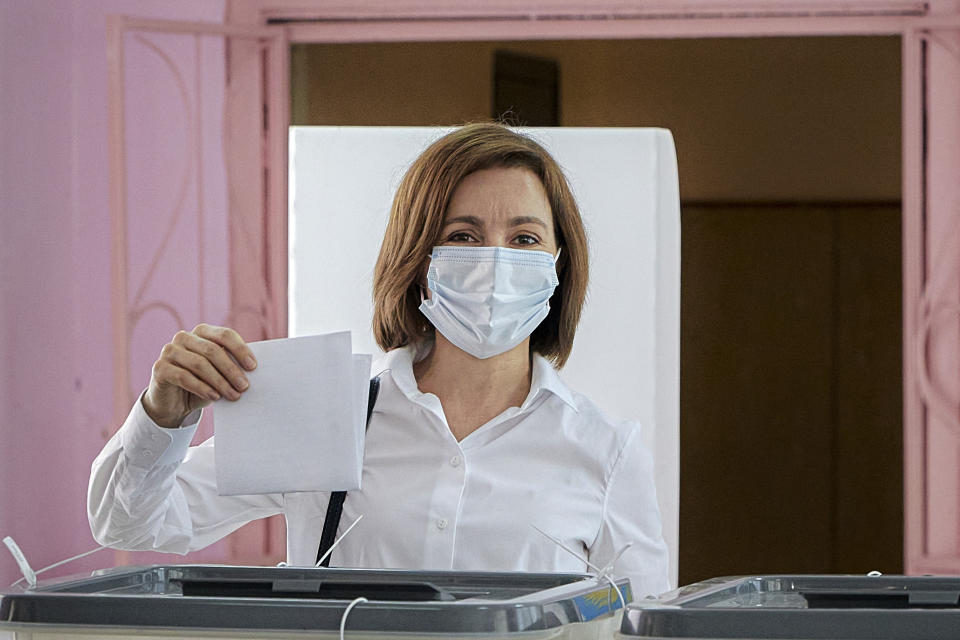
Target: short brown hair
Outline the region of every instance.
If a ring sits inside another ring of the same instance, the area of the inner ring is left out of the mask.
[[[394,198],[384,238],[374,272],[373,296],[374,304],[373,329],[378,344],[385,351],[415,343],[432,335],[434,329],[420,311],[421,297],[419,289],[423,263],[439,239],[448,205],[457,186],[467,175],[483,169],[520,167],[528,169],[538,176],[544,187],[551,207],[558,246],[562,249],[557,266],[559,285],[551,298],[549,315],[531,335],[531,349],[551,360],[560,369],[569,357],[586,293],[588,277],[588,254],[586,237],[579,211],[562,170],[545,149],[535,141],[500,124],[478,123],[463,126],[435,141],[415,160],[402,179]]]

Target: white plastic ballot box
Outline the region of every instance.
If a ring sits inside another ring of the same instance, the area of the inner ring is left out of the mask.
[[[570,359],[560,374],[571,388],[589,397],[612,418],[638,420],[642,426],[642,437],[652,452],[658,501],[671,562],[671,583],[676,585],[677,565],[679,482],[679,359],[680,234],[679,199],[676,155],[670,131],[653,128],[531,128],[520,130],[538,141],[557,159],[571,185],[585,222],[590,250],[590,281],[587,300]],[[395,191],[407,167],[431,143],[451,128],[293,127],[290,132],[289,311],[291,336],[352,330],[356,352],[379,354],[372,333],[372,275]]]
[[[187,640],[206,638],[337,638],[343,621],[346,639],[451,638],[537,640],[543,638],[579,640],[612,638],[620,621],[622,606],[610,583],[579,574],[466,572],[186,565],[111,568],[90,576],[64,579],[21,592],[0,594],[0,637],[13,640],[65,640],[69,638],[135,638],[149,640],[174,637]],[[626,600],[630,600],[629,580],[616,581]],[[368,599],[346,610],[360,596]]]

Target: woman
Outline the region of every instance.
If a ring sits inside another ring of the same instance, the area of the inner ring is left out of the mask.
[[[642,444],[637,424],[611,422],[586,398],[570,391],[556,374],[570,353],[587,286],[587,247],[580,215],[562,172],[546,151],[532,140],[497,124],[476,124],[463,127],[433,143],[411,166],[397,191],[374,276],[374,332],[386,354],[373,370],[380,373],[381,387],[366,437],[362,489],[347,494],[341,530],[361,515],[365,517],[333,552],[332,566],[473,570],[586,571],[586,565],[537,531],[550,534],[600,567],[608,564],[626,545],[632,545],[617,561],[615,573],[630,576],[637,597],[667,590],[667,552],[662,538],[649,455]],[[236,400],[250,386],[244,373],[256,367],[251,351],[234,330],[200,324],[193,332],[178,332],[154,365],[150,385],[93,465],[88,498],[90,525],[99,543],[126,549],[148,549],[184,553],[206,546],[254,518],[286,514],[288,564],[313,565],[330,496],[325,492],[225,497],[216,495],[213,439],[188,450],[201,407],[219,399]]]

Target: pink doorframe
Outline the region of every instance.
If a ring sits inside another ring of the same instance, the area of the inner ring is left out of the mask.
[[[135,334],[148,311],[159,309],[175,320],[177,328],[188,329],[199,321],[226,324],[239,330],[249,341],[285,337],[287,329],[286,272],[287,219],[286,214],[286,157],[288,121],[287,82],[289,46],[283,29],[109,15],[107,19],[111,241],[111,316],[113,321],[114,425],[122,424],[141,387],[133,384]],[[128,194],[131,158],[141,161],[162,146],[152,139],[128,155],[127,99],[129,78],[127,47],[137,41],[167,62],[171,76],[177,77],[186,116],[181,128],[187,141],[187,158],[176,158],[184,168],[184,184],[195,183],[196,210],[184,212],[182,197],[172,213],[149,210],[150,226],[144,218],[143,207],[132,206],[138,199],[154,205],[158,188],[169,188],[163,171],[151,172],[151,188]],[[201,551],[194,561],[231,561],[249,564],[270,564],[284,558],[283,519],[275,517],[234,532],[222,546]],[[222,155],[225,161],[225,203],[216,202],[218,218],[205,208],[202,188],[217,181],[203,170],[211,161],[206,161],[202,129],[213,130],[222,137]],[[191,247],[178,245],[175,231],[182,218],[190,218],[195,232],[197,267],[188,283],[161,271],[161,258],[173,252],[186,261]],[[188,49],[195,47],[194,70],[182,69],[175,60],[176,46],[169,53],[146,37],[192,36]],[[209,283],[204,228],[218,223],[225,226],[226,249],[214,248],[209,263],[229,274],[228,280]],[[229,106],[216,113],[223,121],[205,122],[210,113],[199,108],[204,68],[218,65],[220,77],[205,89]],[[144,255],[129,256],[131,247],[148,236],[157,247],[147,270],[135,279],[133,266],[146,264]],[[218,62],[204,63],[200,55],[202,38],[222,40]],[[208,302],[226,297],[226,314],[223,319],[212,317]],[[198,305],[186,305],[174,294],[194,286]],[[156,335],[157,326],[147,330],[152,342],[161,344],[173,334]],[[129,564],[132,558],[129,552],[117,551],[116,564]],[[183,78],[185,71],[193,71],[195,96]],[[234,73],[223,78],[226,59]],[[230,291],[211,292],[218,283]]]
[[[945,0],[922,2],[893,0],[807,1],[758,0],[748,1],[704,0],[602,3],[585,0],[488,1],[476,3],[452,3],[441,0],[358,0],[350,4],[321,0],[228,0],[226,23],[246,27],[282,25],[290,42],[320,42],[668,38],[857,35],[896,35],[902,38],[903,141],[902,145],[904,370],[905,571],[909,573],[960,573],[960,501],[952,488],[960,487],[960,348],[955,324],[943,328],[945,318],[956,323],[960,293],[960,226],[960,25],[960,2]],[[286,253],[271,256],[276,274],[285,269]],[[266,163],[285,172],[286,158],[275,154]],[[285,83],[289,75],[280,73],[277,80]]]

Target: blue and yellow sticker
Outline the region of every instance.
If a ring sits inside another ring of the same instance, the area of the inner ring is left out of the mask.
[[[623,607],[623,602],[621,602],[617,593],[611,586],[598,588],[598,589],[582,596],[578,596],[573,599],[583,621],[588,621],[606,614]],[[618,584],[626,602],[632,602],[632,592],[629,584]]]

